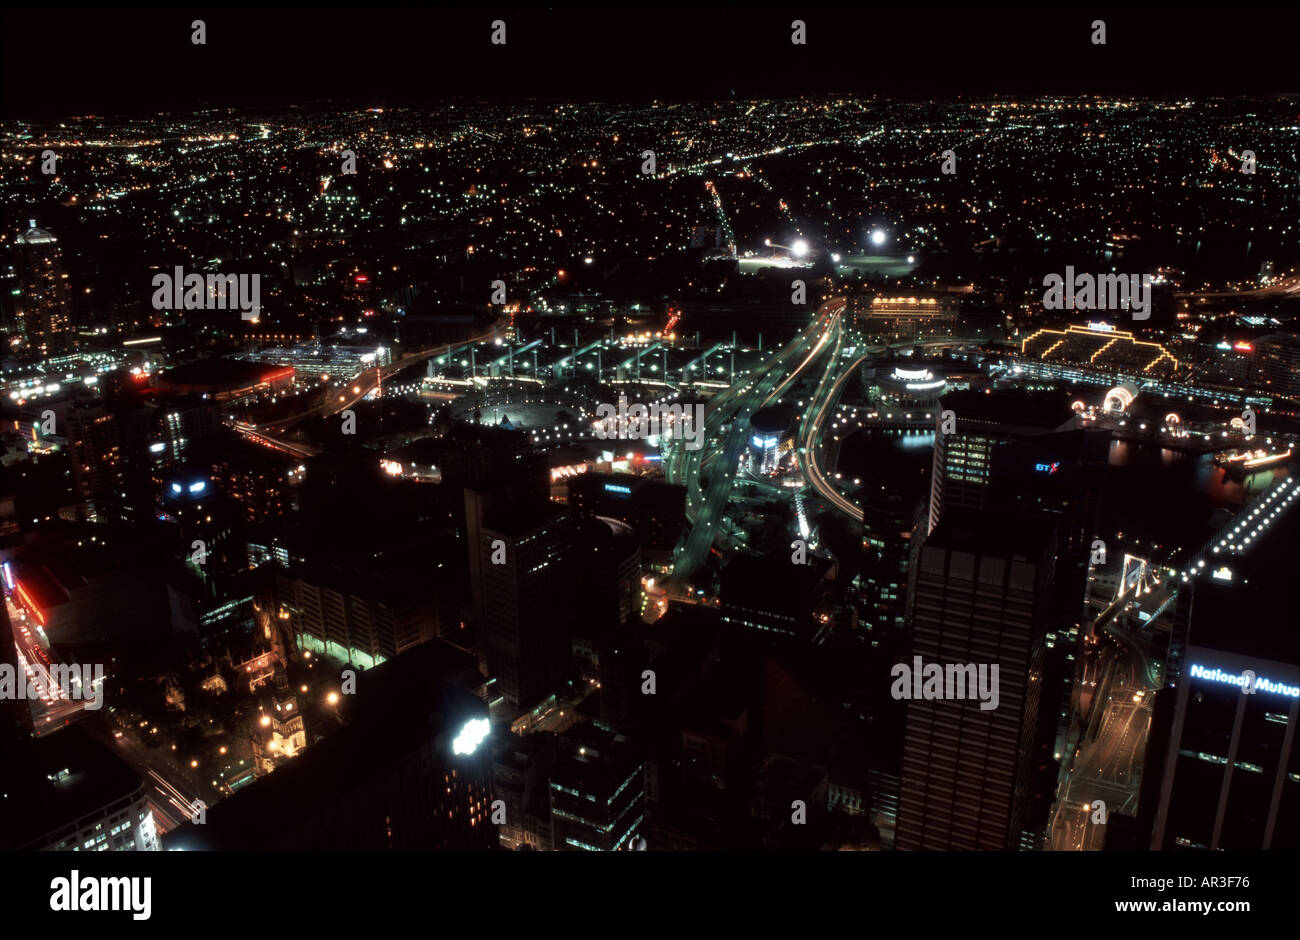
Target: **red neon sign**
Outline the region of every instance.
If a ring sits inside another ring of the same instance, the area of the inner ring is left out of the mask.
[[[31,598],[20,582],[16,582],[15,585],[20,596],[20,598],[37,619],[42,626],[46,626],[46,620],[44,614]]]

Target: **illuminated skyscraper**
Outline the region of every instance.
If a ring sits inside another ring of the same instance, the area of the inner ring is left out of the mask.
[[[33,219],[29,228],[15,237],[15,266],[20,293],[15,308],[15,327],[29,349],[44,357],[62,354],[75,347],[71,305],[71,287],[63,261],[61,248],[55,236],[37,227]]]

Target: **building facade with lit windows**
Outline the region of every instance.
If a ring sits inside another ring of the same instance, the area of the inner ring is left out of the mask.
[[[5,799],[0,800],[0,848],[31,851],[93,852],[104,851],[159,851],[160,843],[142,779],[114,753],[75,725],[40,738],[29,738],[0,744],[0,765],[6,766]]]
[[[644,823],[644,765],[625,738],[586,724],[578,724],[559,737],[555,768],[550,781],[550,801],[554,847],[562,851],[624,851]]]
[[[72,310],[72,291],[57,238],[49,232],[36,226],[33,219],[27,229],[14,237],[14,264],[20,292],[14,308],[14,328],[23,338],[27,348],[43,357],[56,356],[70,351],[76,344]]]
[[[935,419],[935,440],[931,489],[929,532],[937,526],[944,512],[951,508],[981,509],[989,506],[995,449],[1006,443],[1058,431],[1073,430],[1081,423],[1065,401],[1053,402],[1014,392],[980,392],[969,390],[944,395]],[[950,411],[956,426],[945,433],[943,414]]]
[[[410,572],[368,572],[338,565],[319,563],[296,565],[276,577],[278,603],[297,649],[333,656],[367,668],[386,661],[439,635],[440,615],[426,583],[419,580]]]
[[[1259,381],[1264,389],[1288,398],[1300,400],[1300,338],[1293,334],[1274,334],[1260,338],[1258,342]]]
[[[849,312],[853,325],[864,334],[877,340],[904,341],[921,341],[927,339],[939,339],[952,336],[959,320],[956,304],[949,298],[934,296],[896,296],[880,294],[875,296],[851,298]]]
[[[78,398],[68,408],[65,421],[73,484],[83,504],[87,518],[94,521],[116,518],[125,500],[121,430],[116,417],[102,402],[91,398]]]

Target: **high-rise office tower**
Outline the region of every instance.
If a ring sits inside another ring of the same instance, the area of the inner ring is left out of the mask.
[[[93,521],[109,521],[121,518],[121,510],[126,498],[121,432],[116,416],[99,401],[89,397],[76,399],[68,409],[65,421],[73,483],[85,507],[87,517]]]
[[[956,418],[956,429],[943,434],[941,414],[936,435],[929,526],[932,531],[949,509],[961,508],[1036,516],[1051,520],[1058,528],[1058,564],[1048,620],[1047,648],[1048,656],[1044,691],[1055,715],[1055,741],[1048,745],[1057,752],[1069,729],[1071,688],[1083,617],[1091,547],[1098,530],[1102,488],[1109,455],[1110,431],[1083,427],[1065,399],[1053,402],[1020,393],[963,391],[944,396],[941,407]]]
[[[967,686],[965,699],[908,700],[896,845],[901,849],[1007,850],[1017,848],[1030,807],[1030,784],[1048,613],[1054,589],[1056,540],[1053,526],[1041,519],[952,510],[926,539],[919,555],[913,623],[913,661],[945,667],[945,695],[952,695],[957,684],[946,680],[948,665],[971,665],[997,668],[996,707],[985,709]]]
[[[55,236],[40,227],[32,219],[29,228],[15,236],[14,262],[21,293],[15,306],[15,328],[23,337],[28,348],[43,357],[59,355],[67,352],[76,346],[71,305],[72,290],[63,261],[61,248]]]
[[[1075,652],[1080,646],[1092,545],[1099,531],[1102,490],[1108,463],[1111,431],[1091,428],[1037,435],[1004,444],[994,449],[988,507],[994,511],[1040,516],[1058,524],[1058,552],[1056,582],[1047,639],[1048,655],[1044,684],[1044,709],[1056,701],[1057,740],[1053,745],[1054,753],[1063,750],[1071,719],[1071,696],[1076,668]]]
[[[480,646],[507,706],[517,710],[544,692],[557,676],[563,661],[563,613],[567,606],[571,581],[568,557],[575,532],[572,515],[543,506],[505,506],[487,513],[480,524],[470,527],[478,539],[471,543],[472,573],[480,580],[473,595]],[[472,507],[470,496],[474,491],[467,491],[467,513]]]
[[[1294,521],[1289,525],[1275,523],[1242,559],[1232,560],[1189,582],[1180,601],[1179,622],[1168,666],[1166,688],[1160,692],[1152,725],[1146,772],[1153,778],[1142,794],[1153,798],[1138,813],[1153,850],[1245,850],[1296,848],[1300,821],[1300,652],[1295,639],[1293,622],[1243,615],[1244,611],[1287,611],[1292,604],[1294,573],[1300,560]]]
[[[994,451],[1005,443],[1050,433],[1075,429],[1079,420],[1065,402],[1050,402],[1025,393],[960,391],[944,396],[937,416],[928,532],[932,532],[948,508],[986,509],[990,506]],[[945,416],[950,412],[956,428],[945,433]]]
[[[862,602],[859,618],[860,627],[868,634],[873,646],[884,645],[891,648],[904,641],[909,573],[912,557],[917,507],[923,496],[924,481],[919,473],[907,472],[875,474],[866,488],[863,504],[863,561],[860,581]]]
[[[1275,394],[1294,399],[1300,398],[1300,339],[1294,334],[1283,333],[1264,336],[1257,342],[1259,370],[1259,384]]]

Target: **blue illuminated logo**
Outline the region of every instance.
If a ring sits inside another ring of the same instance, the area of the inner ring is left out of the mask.
[[[604,484],[604,488],[607,492],[616,493],[622,495],[630,495],[631,493],[630,487],[609,483]]]
[[[1212,669],[1194,663],[1189,670],[1190,677],[1212,681],[1244,688],[1251,683],[1252,677],[1242,673],[1229,673],[1217,668]],[[1253,686],[1255,691],[1274,693],[1300,699],[1300,686],[1294,686],[1260,677],[1253,676]]]
[[[1036,463],[1035,468],[1036,472],[1051,474],[1055,474],[1059,468],[1061,462],[1056,462],[1052,463]]]

